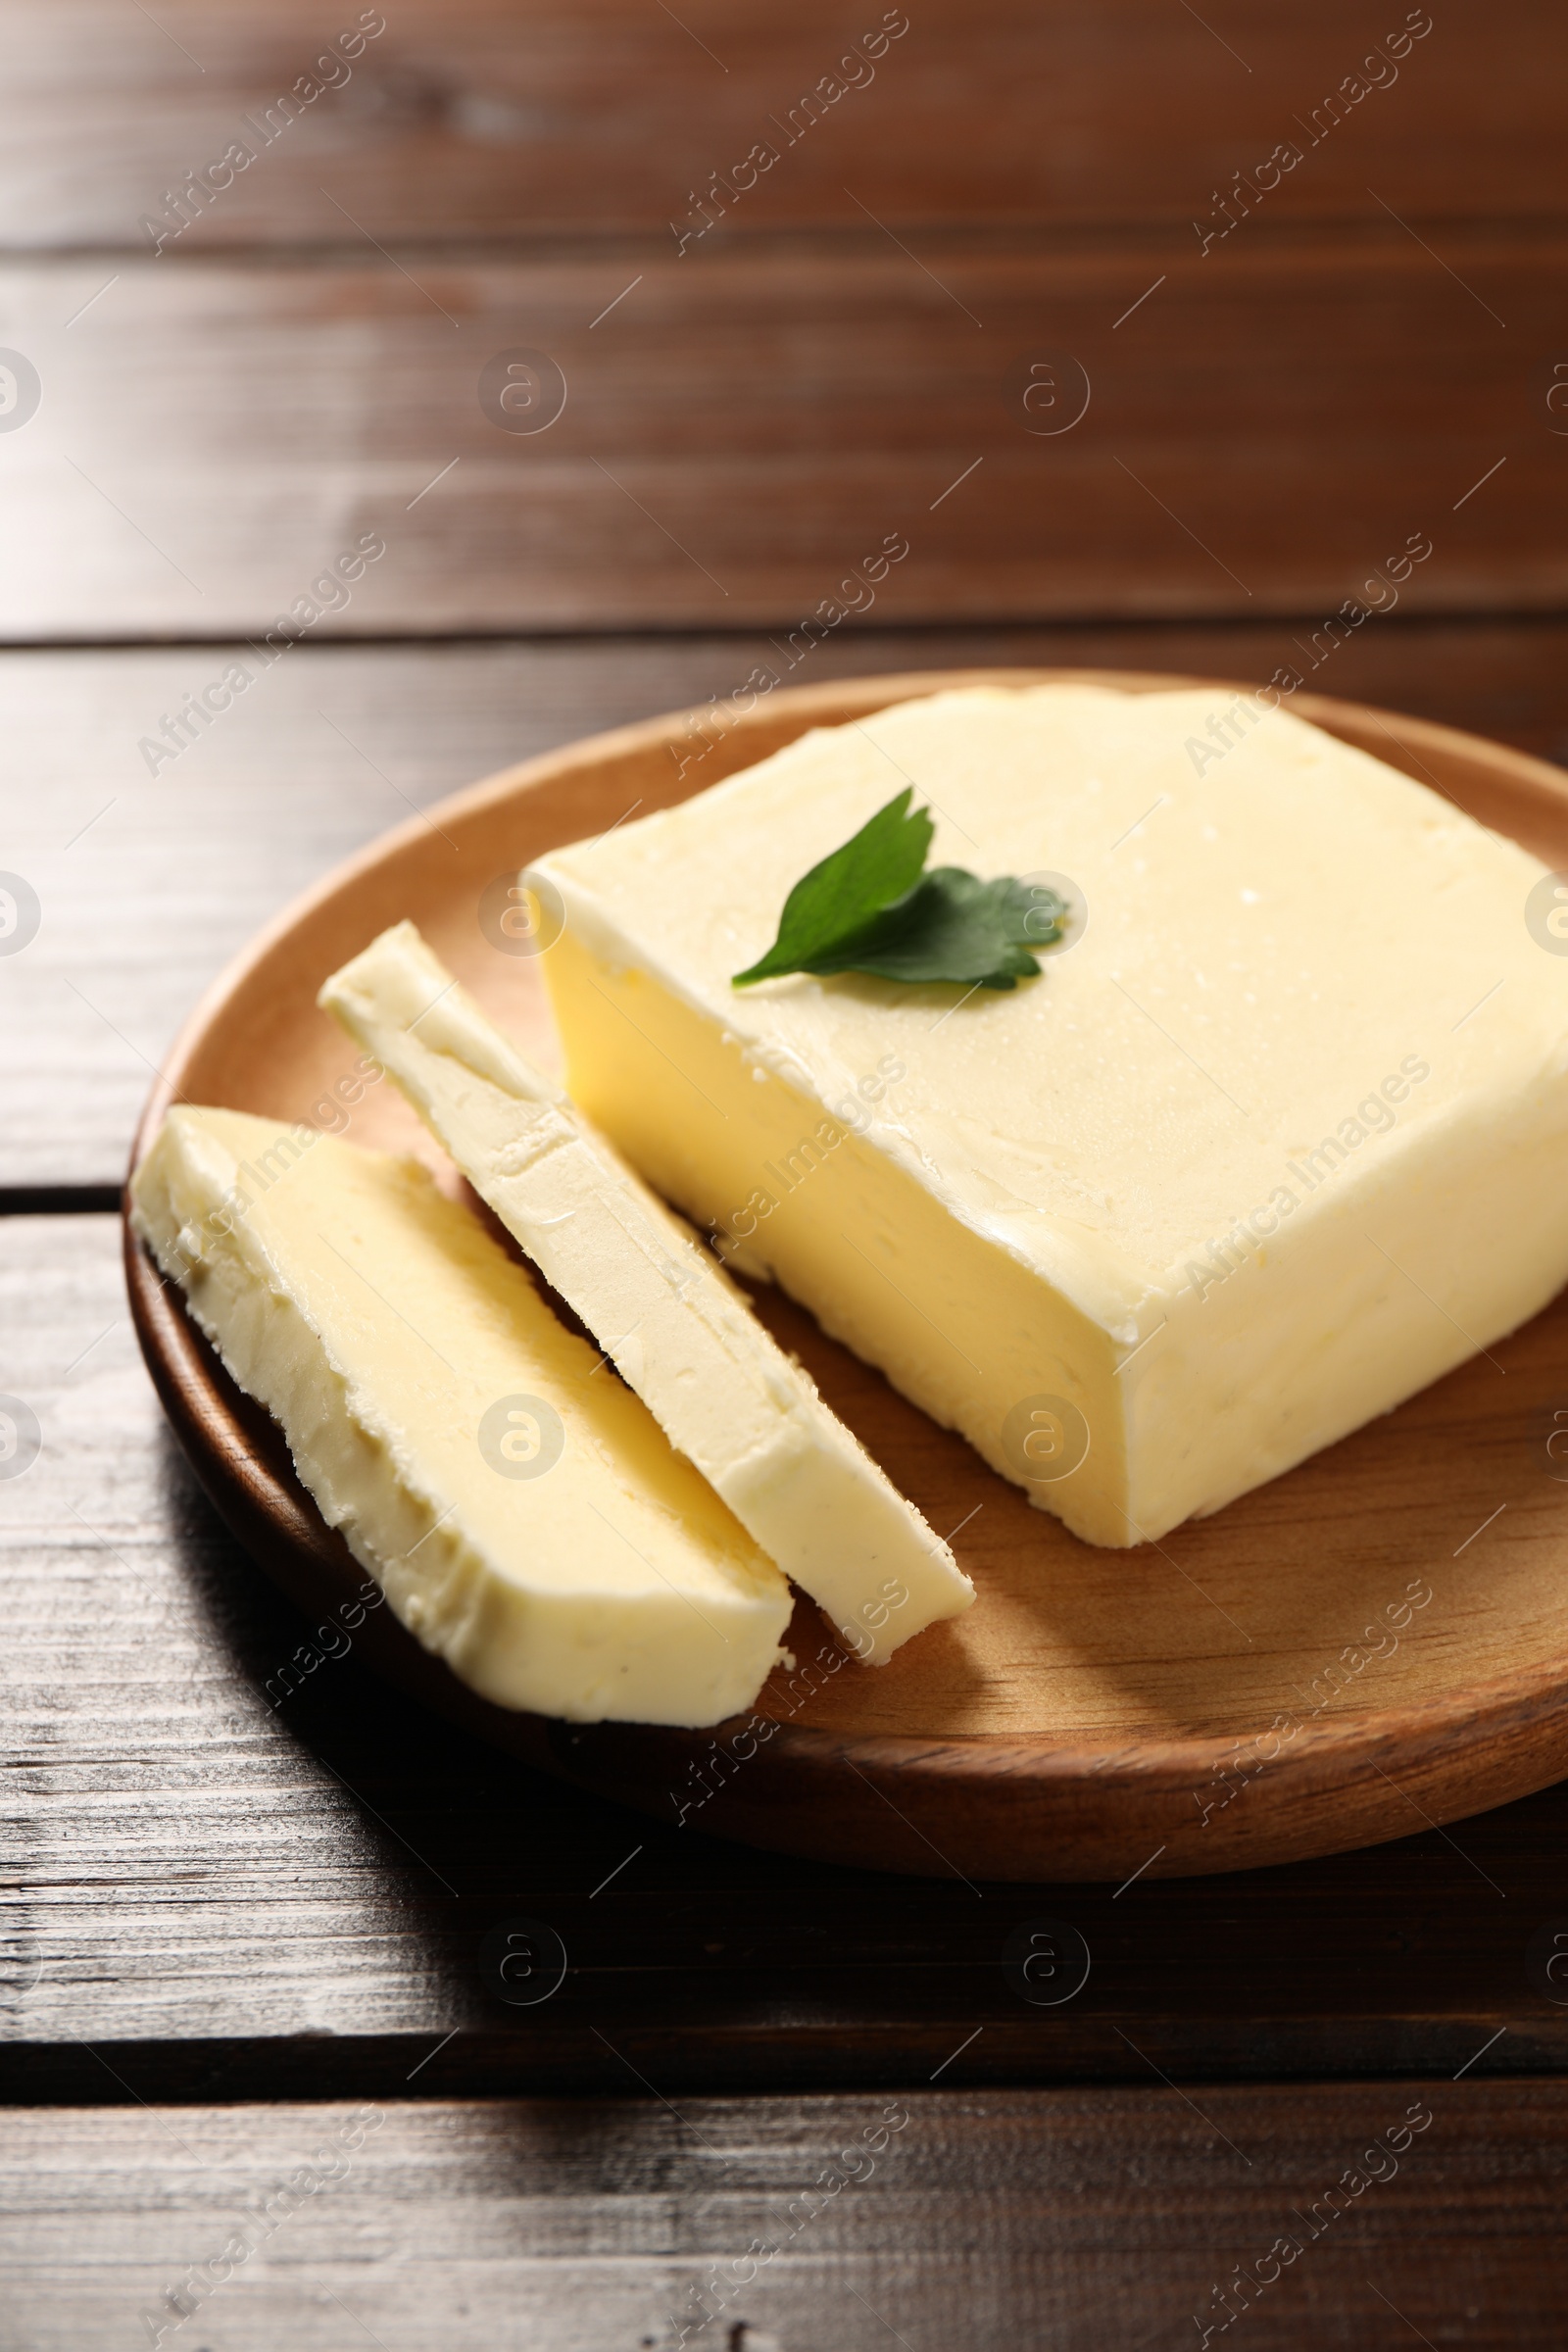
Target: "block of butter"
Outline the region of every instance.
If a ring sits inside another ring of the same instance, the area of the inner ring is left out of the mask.
[[[280,1422],[302,1481],[412,1633],[486,1699],[582,1723],[607,1719],[704,1727],[750,1705],[776,1659],[793,1601],[785,1581],[632,1395],[594,1374],[595,1351],[567,1329],[468,1210],[445,1198],[418,1164],[230,1110],[175,1107],[132,1180],[133,1221],[237,1382]]]
[[[528,1063],[425,946],[412,923],[391,928],[324,984],[319,1000],[400,1087],[478,1193],[591,1332],[661,1425],[775,1562],[825,1609],[849,1648],[865,1663],[879,1663],[914,1633],[970,1605],[974,1591],[944,1544],[821,1399],[808,1374],[783,1353],[707,1250],[583,1121],[562,1091]]]
[[[1568,958],[1551,947],[1544,868],[1433,791],[1289,714],[1217,690],[1135,693],[1067,684],[944,692],[804,739],[681,805],[542,859],[530,879],[564,926],[543,956],[575,1100],[660,1191],[812,1307],[825,1326],[1087,1540],[1130,1545],[1212,1510],[1389,1408],[1538,1310],[1568,1277]],[[1054,882],[1071,906],[1063,939],[1011,993],[805,975],[731,986],[771,942],[788,888],[909,782],[937,819],[931,862]]]

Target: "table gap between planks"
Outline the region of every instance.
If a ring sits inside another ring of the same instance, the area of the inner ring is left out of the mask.
[[[692,5],[345,7],[0,5],[0,382],[5,865],[38,892],[38,936],[0,963],[0,1386],[35,1404],[45,1450],[0,1496],[8,1631],[0,2024],[8,2344],[422,2345],[751,2346],[1177,2344],[1253,2300],[1260,2342],[1556,2344],[1567,2016],[1526,1952],[1568,1921],[1561,1790],[1364,1854],[1237,1879],[1050,1889],[875,1878],[740,1850],[538,1779],[395,1704],[346,1656],[276,1704],[278,1669],[313,1639],[220,1530],[164,1431],[125,1323],[112,1213],[134,1111],[185,1008],[261,921],[341,856],[474,776],[596,728],[733,692],[761,664],[804,679],[949,664],[1059,662],[1310,683],[1568,759],[1566,220],[1556,135],[1568,29],[1544,4],[1406,14],[1113,4],[758,13]],[[1035,1918],[1076,1926],[1094,1954],[1089,1984],[1060,2010],[1021,2001],[999,1965],[1007,1933]],[[569,1969],[549,2002],[512,2008],[486,1989],[479,1941],[518,1916],[555,1928]],[[547,429],[516,432],[479,379],[517,352],[565,402]],[[169,719],[233,663],[248,677],[222,720],[184,739]],[[1413,2105],[1434,2119],[1403,2152],[1374,2157]],[[367,540],[382,547],[346,588],[327,568]],[[871,595],[863,559],[904,546]]]

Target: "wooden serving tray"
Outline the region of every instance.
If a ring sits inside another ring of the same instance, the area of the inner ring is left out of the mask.
[[[837,1862],[957,1878],[1100,1880],[1218,1872],[1385,1841],[1516,1798],[1568,1774],[1568,1466],[1547,1446],[1568,1419],[1568,1298],[1394,1413],[1215,1515],[1129,1552],[1085,1546],[818,1330],[806,1312],[763,1286],[758,1311],[937,1529],[950,1532],[980,1597],[966,1617],[921,1634],[879,1670],[842,1660],[814,1607],[802,1600],[788,1638],[801,1669],[768,1685],[754,1718],[701,1734],[626,1725],[566,1726],[481,1701],[378,1607],[351,1635],[389,1682],[514,1754],[674,1823]],[[799,735],[942,687],[1083,678],[1139,692],[1207,682],[1139,673],[1022,669],[888,676],[772,694],[680,774],[671,747],[693,743],[684,713],[606,734],[510,769],[403,825],[292,905],[218,982],[193,1013],[143,1114],[137,1158],[173,1098],[303,1120],[355,1062],[353,1049],[313,1002],[323,977],[391,921],[411,916],[474,995],[544,1062],[559,1059],[537,963],[493,947],[478,918],[487,885],[544,851],[702,790]],[[233,1386],[127,1230],[131,1311],[154,1381],[198,1477],[233,1533],[316,1623],[352,1623],[363,1574],[298,1484],[278,1429]],[[1568,780],[1541,761],[1440,726],[1302,694],[1293,710],[1446,793],[1477,818],[1568,868]],[[456,1192],[462,1184],[387,1081],[352,1109],[351,1140],[418,1152]]]

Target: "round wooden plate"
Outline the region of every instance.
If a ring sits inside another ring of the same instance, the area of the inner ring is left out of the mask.
[[[1550,1433],[1568,1425],[1568,1301],[1380,1421],[1221,1512],[1130,1552],[1085,1546],[763,1285],[757,1308],[900,1485],[956,1545],[980,1593],[968,1615],[917,1637],[880,1670],[845,1661],[809,1602],[799,1605],[789,1640],[800,1668],[768,1685],[754,1718],[708,1733],[555,1723],[482,1702],[379,1608],[352,1636],[389,1682],[514,1754],[668,1821],[834,1861],[943,1877],[1090,1880],[1204,1873],[1317,1855],[1414,1833],[1542,1788],[1568,1771],[1568,1466]],[[485,886],[545,850],[702,790],[799,735],[946,686],[1084,677],[1141,692],[1198,682],[1137,673],[1014,670],[888,676],[773,694],[678,775],[684,713],[612,732],[525,763],[459,795],[375,844],[285,911],[215,986],[193,1014],[143,1115],[137,1157],[173,1098],[306,1120],[355,1054],[314,1000],[323,977],[391,921],[412,916],[465,984],[545,1062],[558,1058],[537,964],[492,948],[478,920]],[[325,1624],[363,1581],[296,1480],[278,1430],[233,1385],[127,1231],[131,1310],[154,1381],[198,1477],[233,1533],[314,1620]],[[1568,868],[1568,781],[1541,761],[1432,724],[1302,694],[1295,710],[1446,793],[1480,820]],[[353,1141],[416,1151],[457,1191],[456,1174],[386,1082],[352,1113]]]

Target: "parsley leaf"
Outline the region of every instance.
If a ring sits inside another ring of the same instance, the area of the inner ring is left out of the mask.
[[[912,788],[907,788],[875,814],[854,837],[808,871],[791,891],[785,903],[775,943],[758,962],[735,977],[734,985],[745,985],[794,971],[818,969],[816,958],[833,951],[858,932],[875,913],[906,895],[921,875],[935,826],[928,811],[909,812]]]
[[[921,871],[934,827],[928,810],[910,813],[907,789],[885,807],[849,842],[809,871],[788,895],[774,947],[733,982],[737,987],[799,970],[821,976],[853,971],[909,984],[951,982],[1006,991],[1041,968],[1031,951],[1059,937],[1068,908],[1049,887],[1003,876],[987,882],[956,866]]]

